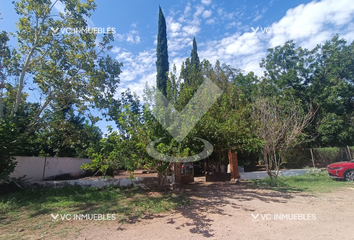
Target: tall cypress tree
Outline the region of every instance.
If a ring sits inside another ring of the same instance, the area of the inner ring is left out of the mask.
[[[156,63],[157,71],[157,87],[166,97],[167,78],[167,74],[166,74],[169,70],[168,53],[167,44],[166,23],[161,7],[159,5],[159,15],[158,26],[157,47],[157,59]]]
[[[200,62],[199,57],[197,51],[197,45],[195,37],[193,39],[193,48],[191,52],[191,66],[195,65],[195,69],[199,69]]]

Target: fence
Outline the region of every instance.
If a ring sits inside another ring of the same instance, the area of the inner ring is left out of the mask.
[[[294,149],[289,151],[283,158],[284,165],[286,168],[293,169],[307,167],[314,167],[321,168],[325,167],[329,164],[336,162],[349,161],[353,160],[354,156],[354,147],[344,147],[340,148],[336,147],[327,147],[325,148],[310,148]]]
[[[14,171],[9,177],[21,177],[25,175],[30,182],[39,181],[54,176],[64,174],[69,174],[73,176],[78,176],[84,173],[79,167],[84,163],[91,163],[92,161],[91,159],[79,158],[67,158],[45,157],[33,157],[17,156],[16,159],[17,164]]]

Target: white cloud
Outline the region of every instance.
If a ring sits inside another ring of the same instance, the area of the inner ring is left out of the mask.
[[[140,52],[138,54],[134,54],[130,52],[125,49],[114,47],[111,51],[116,54],[116,60],[124,63],[120,77],[121,81],[121,86],[120,92],[125,90],[129,88],[134,92],[138,93],[138,96],[142,96],[146,81],[148,81],[150,86],[155,85],[156,77],[156,64],[155,66],[156,58],[156,49],[151,49]]]
[[[209,18],[206,22],[207,24],[212,25],[216,23],[216,19],[214,18],[210,19]]]
[[[266,57],[267,48],[284,44],[287,40],[294,39],[295,43],[307,48],[312,48],[317,44],[329,39],[336,33],[350,41],[354,39],[354,6],[350,0],[335,1],[331,0],[326,0],[319,2],[311,2],[307,4],[302,4],[286,12],[285,16],[278,21],[271,24],[270,28],[297,28],[301,27],[316,28],[316,33],[287,33],[269,34],[259,31],[255,35],[251,30],[251,26],[243,24],[239,18],[242,14],[242,10],[231,11],[213,6],[219,15],[217,19],[213,16],[201,5],[197,5],[193,10],[189,2],[185,7],[183,12],[172,14],[166,18],[167,24],[168,47],[170,60],[170,69],[175,63],[179,72],[181,64],[190,53],[193,37],[199,34],[202,30],[201,18],[208,18],[204,23],[209,24],[222,24],[228,29],[236,31],[221,32],[214,40],[198,41],[199,55],[201,59],[205,58],[214,63],[217,59],[236,68],[244,69],[246,73],[252,71],[259,75],[263,75],[263,70],[259,65],[261,59]],[[156,79],[156,50],[152,49],[134,54],[124,49],[116,47],[111,50],[124,63],[123,72],[121,77],[123,88],[130,88],[141,96],[147,80],[150,85],[155,85]],[[259,20],[267,9],[264,8],[252,15],[254,21]],[[210,1],[202,1],[204,6],[210,4]],[[136,34],[130,32],[134,37],[134,42]],[[123,34],[124,40],[128,35]]]
[[[202,5],[203,4],[208,5],[211,3],[211,0],[201,0]]]
[[[173,22],[175,21],[171,20],[167,27],[170,31],[171,32],[171,36],[174,37],[178,36],[180,33],[180,29],[181,31],[182,24],[178,22]]]
[[[210,10],[205,10],[202,15],[204,19],[205,18],[209,18],[212,14],[212,11]]]
[[[260,45],[260,40],[252,33],[244,33],[243,35],[238,37],[235,40],[234,38],[231,44],[227,40],[226,42],[227,46],[225,50],[226,54],[239,55],[245,55],[254,53],[260,50],[261,44]]]
[[[190,13],[191,9],[191,5],[189,2],[185,8],[184,13],[184,15],[188,15]]]
[[[124,34],[115,33],[117,34],[114,35],[116,40],[121,41],[125,40],[124,39]]]
[[[243,24],[241,22],[237,22],[233,21],[234,22],[229,23],[226,25],[226,29],[229,29],[235,27],[241,26]]]
[[[204,9],[204,7],[199,5],[197,6],[196,7],[196,11],[193,16],[195,18],[196,18],[201,14],[203,13]]]
[[[236,15],[240,14],[240,12],[239,11],[235,12],[229,12],[229,13],[224,10],[225,9],[219,8],[218,7],[217,11],[220,17],[224,20],[230,20],[234,19]],[[241,15],[243,14],[242,12]]]
[[[141,39],[139,35],[139,32],[135,30],[131,30],[130,32],[126,34],[122,34],[116,33],[115,35],[115,39],[119,41],[125,41],[129,43],[139,44]]]
[[[118,53],[121,49],[120,47],[115,46],[110,50],[114,53]]]
[[[257,74],[262,75],[263,71],[259,66],[261,59],[266,57],[268,47],[272,47],[283,44],[287,41],[292,39],[298,45],[308,48],[314,48],[316,44],[323,43],[337,33],[349,41],[354,39],[354,25],[353,21],[354,15],[354,5],[348,0],[344,0],[339,3],[333,0],[325,0],[321,2],[314,2],[300,5],[293,9],[289,9],[284,17],[278,22],[272,23],[271,29],[280,28],[292,28],[294,29],[315,28],[316,32],[309,31],[300,33],[295,31],[287,33],[273,33],[267,34],[260,31],[256,34],[251,33],[249,28],[245,33],[238,32],[229,36],[224,37],[218,40],[207,41],[205,45],[199,52],[200,57],[208,59],[213,63],[217,60],[245,70],[246,72],[253,71]],[[242,24],[234,21],[225,26],[229,27],[238,26],[240,30]],[[229,14],[220,8],[217,11],[221,17]],[[261,14],[257,13],[257,17],[261,19]],[[267,9],[264,8],[262,11],[263,14]]]
[[[183,36],[195,36],[200,30],[201,29],[197,26],[189,25],[187,26],[185,26],[182,28],[183,32]]]
[[[192,8],[189,2],[184,9],[183,13],[179,16],[176,14],[171,14],[166,17],[167,32],[168,42],[168,48],[169,52],[171,52],[170,56],[177,57],[180,53],[181,50],[189,46],[191,46],[192,42],[192,38],[196,36],[200,32],[201,28],[201,21],[199,17],[203,14],[204,10],[203,6],[199,5],[195,7],[196,10],[192,17],[190,15]]]
[[[260,14],[257,10],[256,15],[253,21],[254,22],[255,22],[261,19],[262,18],[262,14]]]
[[[286,14],[279,22],[273,23],[271,27],[274,29],[288,28],[293,30],[285,33],[281,36],[278,34],[273,34],[269,42],[269,46],[275,46],[283,43],[287,40],[294,40],[297,44],[304,45],[308,47],[314,47],[317,43],[322,43],[327,40],[332,36],[337,33],[341,35],[345,35],[349,38],[353,38],[354,33],[348,29],[354,18],[354,5],[351,0],[333,1],[335,0],[325,0],[320,2],[311,2],[307,4],[302,4],[294,8],[287,11]],[[313,31],[307,31],[309,30],[315,30]]]

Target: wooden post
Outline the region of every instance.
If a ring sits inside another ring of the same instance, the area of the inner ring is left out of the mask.
[[[204,161],[204,175],[206,176],[207,175],[206,170],[207,169],[206,165],[206,161]]]
[[[352,158],[349,146],[347,144],[347,149],[349,154],[350,160],[350,161],[354,159]]]
[[[175,162],[173,165],[174,182],[174,184],[181,185],[182,183],[181,165],[181,163],[179,162]]]
[[[44,181],[45,172],[46,164],[47,153],[46,152],[44,163],[43,174],[42,181]]]
[[[313,164],[314,169],[315,168],[315,164],[313,155],[312,148],[310,148],[311,155]]]
[[[238,162],[237,155],[236,153],[232,153],[231,150],[230,150],[228,154],[229,158],[230,169],[231,175],[231,181],[236,181],[236,179],[240,179],[240,177],[238,167]]]

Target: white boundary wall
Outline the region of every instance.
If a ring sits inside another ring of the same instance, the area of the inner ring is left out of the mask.
[[[17,164],[14,171],[9,177],[21,177],[25,175],[29,180],[29,182],[35,182],[43,180],[43,171],[44,173],[44,178],[46,178],[62,174],[70,174],[74,176],[77,176],[85,172],[79,168],[84,163],[91,163],[92,161],[91,159],[81,158],[71,158],[39,157],[15,156]]]
[[[282,176],[286,177],[293,176],[298,176],[306,174],[308,171],[317,172],[321,172],[321,169],[308,170],[306,169],[296,169],[292,170],[280,170],[278,176]],[[265,172],[267,171],[260,171],[256,172],[240,172],[240,176],[242,180],[258,179],[262,179],[268,177],[268,174]]]
[[[46,181],[36,182],[32,184],[32,187],[43,188],[57,188],[69,186],[93,187],[101,188],[105,186],[110,186],[112,185],[120,187],[137,186],[142,186],[152,188],[156,188],[158,185],[158,177],[137,177],[132,179],[126,178],[118,178],[96,179],[89,179],[73,180],[51,181]],[[167,176],[165,184],[166,185],[172,184],[173,180],[172,176]]]

